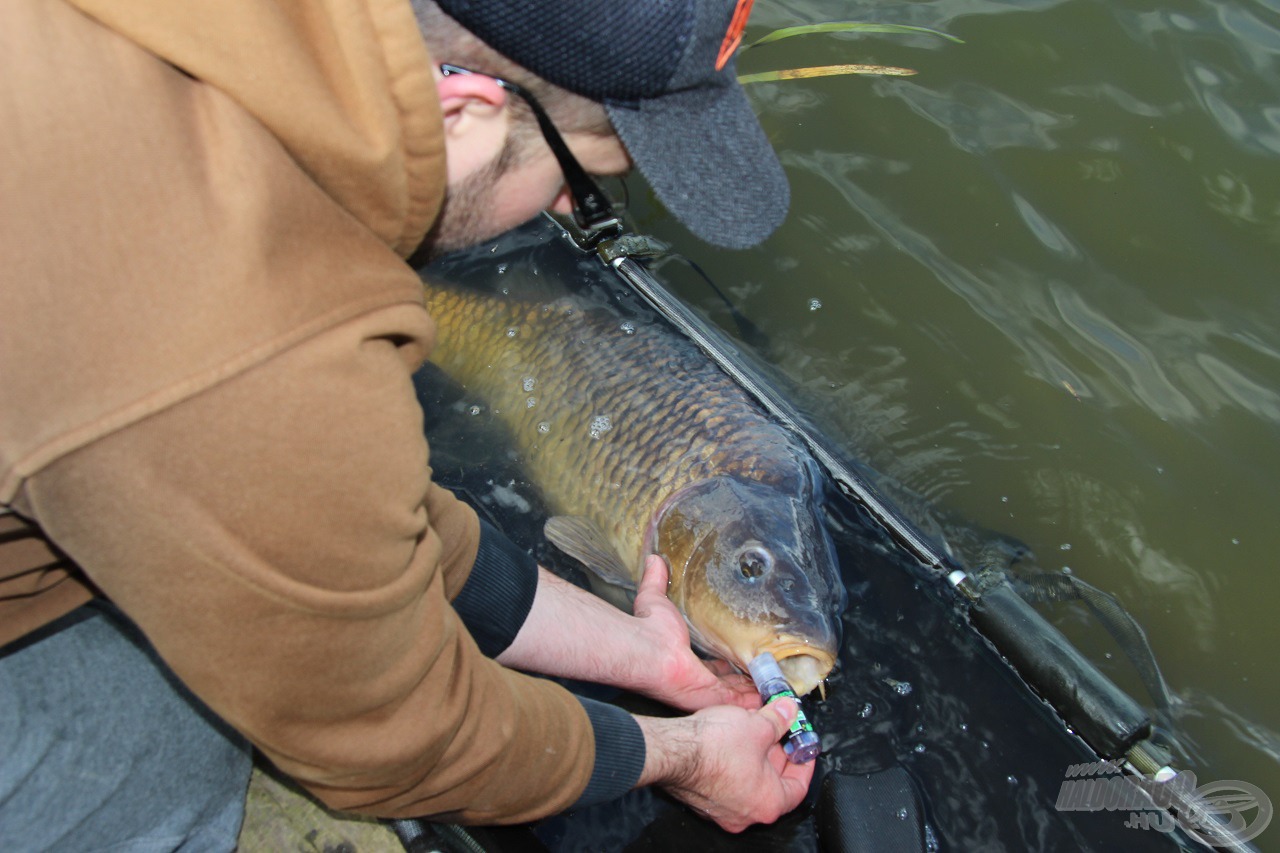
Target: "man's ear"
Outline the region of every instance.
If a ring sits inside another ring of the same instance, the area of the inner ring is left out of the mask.
[[[506,103],[507,93],[492,77],[480,74],[456,74],[442,75],[437,70],[436,83],[446,133],[470,133],[472,128],[465,126],[471,121],[489,121],[498,117]]]
[[[497,159],[507,142],[509,114],[505,107],[508,93],[490,77],[479,74],[442,74],[436,68],[436,84],[442,111],[448,183],[454,185]]]

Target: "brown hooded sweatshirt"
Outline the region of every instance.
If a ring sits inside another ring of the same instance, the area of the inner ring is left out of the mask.
[[[480,651],[454,605],[484,547],[472,511],[433,483],[410,375],[431,350],[434,332],[415,273],[401,260],[417,246],[439,211],[444,187],[444,145],[430,63],[408,0],[281,0],[241,4],[216,0],[6,0],[0,20],[0,242],[3,271],[0,358],[0,644],[21,637],[101,593],[136,621],[174,673],[275,763],[333,806],[386,816],[439,815],[463,822],[520,822],[565,809],[599,781],[599,716],[553,683],[505,670]],[[633,768],[612,774],[614,793],[634,782]]]

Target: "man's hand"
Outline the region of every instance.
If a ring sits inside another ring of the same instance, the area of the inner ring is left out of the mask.
[[[761,701],[749,677],[737,672],[725,661],[703,661],[692,652],[688,630],[683,617],[667,596],[669,569],[662,557],[652,555],[647,558],[644,575],[639,585],[633,609],[638,622],[637,630],[658,654],[659,669],[637,672],[640,683],[633,687],[635,691],[682,710],[690,711],[721,704],[730,704],[749,709],[759,708]]]
[[[656,784],[729,832],[739,832],[756,823],[771,823],[797,806],[806,794],[814,772],[814,762],[798,765],[789,763],[779,742],[797,713],[793,700],[781,699],[755,711],[726,706],[709,708],[688,717],[668,719],[636,717],[646,737],[646,761],[639,785]]]

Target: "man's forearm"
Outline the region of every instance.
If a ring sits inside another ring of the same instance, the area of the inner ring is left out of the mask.
[[[653,650],[641,643],[634,624],[636,619],[599,598],[540,567],[538,585],[532,608],[514,640],[496,659],[505,666],[549,675],[589,681],[636,690],[644,688],[649,681],[639,676],[647,665],[659,666]]]
[[[532,605],[514,640],[495,658],[502,664],[527,671],[606,684],[637,692],[683,710],[695,710],[717,704],[730,704],[750,708],[759,707],[759,698],[749,679],[722,662],[711,666],[697,657],[690,648],[689,633],[683,617],[666,596],[668,573],[664,560],[650,556],[635,598],[635,614],[631,616],[541,568]]]
[[[698,761],[697,727],[691,718],[664,718],[635,716],[645,738],[645,762],[637,787],[652,785],[666,786],[683,784],[695,772]]]

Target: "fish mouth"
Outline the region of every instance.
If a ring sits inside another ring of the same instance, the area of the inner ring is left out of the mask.
[[[783,674],[797,696],[807,695],[816,687],[820,689],[825,699],[825,679],[835,664],[834,656],[824,650],[799,641],[777,644],[767,649],[775,657]]]

